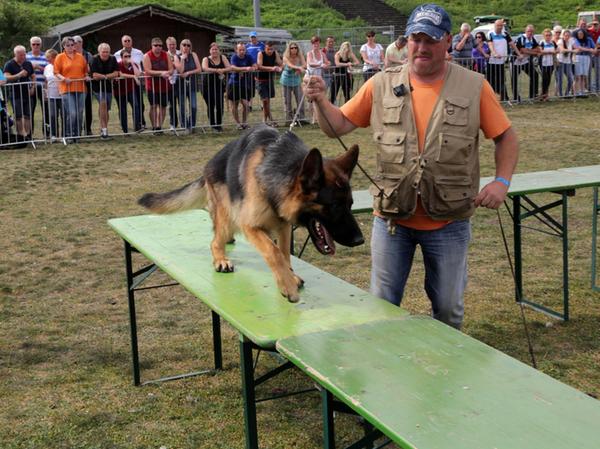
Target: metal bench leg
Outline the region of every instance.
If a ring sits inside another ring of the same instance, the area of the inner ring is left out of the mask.
[[[131,245],[125,240],[125,259],[126,265],[127,287],[128,305],[129,311],[131,344],[132,354],[133,376],[134,386],[140,386],[140,375],[139,358],[137,336],[137,328],[135,306],[135,291],[132,287],[133,285],[132,254]]]
[[[247,339],[240,335],[240,359],[242,383],[244,406],[244,417],[245,427],[246,449],[258,449],[258,439],[257,430],[256,409],[255,386],[253,363],[252,343]]]
[[[334,410],[333,403],[333,395],[329,391],[324,388],[321,389],[322,407],[323,428],[324,446],[323,444],[324,449],[335,449],[335,439],[334,418],[333,414]]]
[[[597,226],[599,209],[598,200],[598,187],[594,187],[593,192],[593,203],[592,226],[592,245],[591,258],[592,256],[591,265],[591,288],[595,291],[600,291],[600,289],[596,283],[597,273]]]
[[[212,319],[213,342],[213,346],[214,360],[215,370],[222,370],[222,348],[221,335],[220,316],[213,311],[211,311]]]

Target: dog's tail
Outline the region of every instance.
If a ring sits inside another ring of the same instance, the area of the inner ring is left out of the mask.
[[[145,193],[138,201],[139,204],[153,212],[159,214],[165,214],[197,208],[203,208],[206,204],[206,193],[204,176],[180,188],[170,192],[162,193]]]

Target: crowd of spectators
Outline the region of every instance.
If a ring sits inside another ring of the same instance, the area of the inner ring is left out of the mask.
[[[407,37],[401,36],[385,48],[376,41],[376,32],[366,32],[366,40],[356,56],[349,41],[337,46],[334,36],[327,36],[323,46],[320,36],[312,36],[310,49],[304,55],[297,41],[289,41],[281,54],[273,42],[261,42],[254,31],[249,34],[249,42],[238,42],[228,59],[217,43],[211,43],[206,57],[200,59],[188,39],[183,39],[178,46],[175,37],[167,37],[165,49],[160,37],[152,38],[150,49],[145,52],[134,47],[132,36],[122,35],[122,47],[113,53],[106,42],[99,45],[95,56],[83,49],[82,36],[64,37],[61,43],[63,52],[42,51],[42,39],[36,36],[30,39],[30,51],[18,44],[14,49],[14,57],[6,62],[0,76],[0,85],[6,85],[0,100],[0,119],[3,135],[14,122],[16,138],[22,141],[30,140],[34,128],[36,107],[40,104],[45,139],[60,138],[73,143],[83,135],[92,135],[92,122],[97,115],[101,139],[108,139],[108,125],[113,97],[118,108],[120,127],[127,134],[131,124],[137,133],[147,129],[144,95],[149,105],[148,117],[151,130],[161,134],[168,109],[170,130],[184,128],[193,132],[197,124],[198,92],[206,102],[208,122],[215,132],[222,132],[225,98],[229,101],[233,120],[239,130],[247,128],[253,100],[258,94],[263,121],[272,126],[279,126],[273,116],[271,102],[275,95],[277,82],[281,85],[286,123],[307,121],[300,87],[304,73],[322,75],[328,89],[331,102],[335,104],[340,93],[346,102],[352,95],[355,73],[361,73],[365,81],[381,70],[408,63]],[[536,39],[534,25],[527,25],[523,33],[515,39],[508,33],[502,20],[495,21],[493,31],[472,33],[469,23],[463,23],[448,50],[448,60],[484,74],[502,101],[520,101],[525,89],[518,88],[522,72],[528,77],[528,99],[548,100],[552,75],[555,76],[555,96],[577,96],[600,90],[600,26],[595,18],[590,25],[582,21],[573,31],[559,27],[543,30],[541,39]],[[506,88],[506,72],[510,75],[511,99]],[[97,114],[92,111],[92,95],[98,104]],[[7,101],[12,105],[12,120],[8,116]]]

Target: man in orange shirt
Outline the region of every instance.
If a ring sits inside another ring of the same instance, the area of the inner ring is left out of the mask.
[[[76,142],[81,134],[83,121],[83,112],[86,95],[86,90],[85,81],[89,79],[87,62],[83,56],[75,51],[74,39],[70,37],[66,37],[62,39],[63,52],[57,56],[54,63],[54,73],[56,78],[60,81],[59,88],[62,100],[62,105],[65,123],[65,137],[70,138],[66,141],[70,143]]]
[[[304,94],[317,105],[317,116],[321,129],[331,137],[348,133],[358,127],[372,127],[374,140],[379,143],[377,162],[377,186],[372,186],[375,214],[371,244],[372,248],[371,292],[397,305],[401,302],[416,247],[421,245],[425,268],[425,290],[432,304],[433,317],[456,328],[461,328],[464,311],[463,297],[467,279],[467,251],[470,238],[470,217],[478,206],[497,209],[505,199],[518,158],[518,140],[491,87],[481,75],[446,61],[446,52],[452,40],[450,17],[444,9],[435,4],[426,4],[414,8],[407,25],[409,65],[387,69],[366,82],[356,96],[339,109],[327,101],[324,81],[316,76],[304,78]],[[496,178],[479,192],[479,170],[478,149],[480,128],[495,144]]]

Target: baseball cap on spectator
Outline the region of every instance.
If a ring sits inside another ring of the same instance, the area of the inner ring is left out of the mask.
[[[256,31],[252,31],[249,33],[249,37],[257,37],[257,35]]]
[[[412,34],[424,33],[436,40],[441,40],[445,33],[451,34],[451,20],[449,15],[442,7],[435,4],[425,4],[417,7],[413,10],[408,20],[405,33],[406,37]]]

